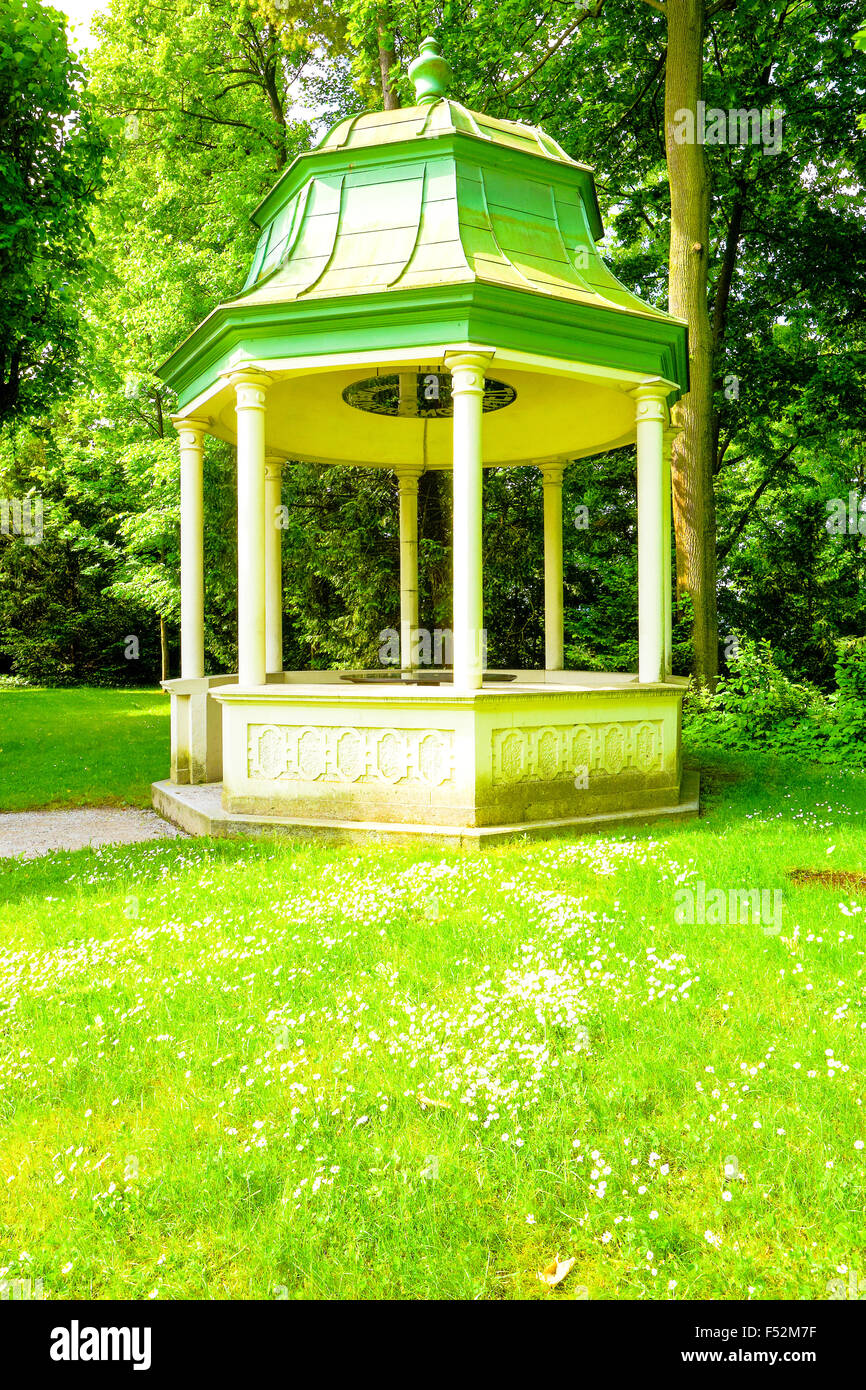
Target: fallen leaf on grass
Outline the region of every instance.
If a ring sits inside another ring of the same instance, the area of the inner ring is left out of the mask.
[[[560,1262],[558,1255],[543,1271],[538,1272],[537,1276],[539,1280],[552,1288],[562,1282],[569,1273],[575,1262],[575,1257]]]

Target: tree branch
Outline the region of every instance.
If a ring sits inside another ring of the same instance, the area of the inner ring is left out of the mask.
[[[631,113],[639,104],[648,91],[654,84],[666,64],[667,48],[665,45],[649,77],[633,102],[616,122],[612,129],[602,142],[600,148],[604,148],[610,141]]]
[[[730,296],[740,240],[742,235],[745,202],[744,189],[738,187],[727,231],[725,247],[714,295],[712,331],[714,351],[718,348],[724,334]]]
[[[530,69],[519,79],[509,87],[505,89],[504,95],[507,96],[531,79],[547,62],[568,38],[589,18],[598,18],[606,0],[598,0],[594,9],[588,9],[582,13],[567,27],[556,41],[545,53],[534,66]],[[650,0],[645,1],[650,4]]]
[[[717,559],[719,563],[724,560],[734,544],[742,533],[755,506],[784,463],[800,442],[798,438],[774,461],[763,480],[754,491],[731,534],[725,542],[718,548]]]

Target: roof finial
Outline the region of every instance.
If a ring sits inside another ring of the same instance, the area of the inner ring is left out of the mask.
[[[432,104],[446,96],[452,67],[440,53],[438,39],[429,36],[422,41],[420,53],[410,66],[408,72],[415,88],[416,105]]]

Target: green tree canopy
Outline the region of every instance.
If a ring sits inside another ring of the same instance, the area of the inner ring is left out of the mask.
[[[0,421],[16,414],[32,414],[74,385],[79,357],[82,276],[91,247],[87,208],[100,181],[103,149],[83,87],[83,70],[69,50],[62,15],[34,0],[4,0],[0,13],[0,263]]]

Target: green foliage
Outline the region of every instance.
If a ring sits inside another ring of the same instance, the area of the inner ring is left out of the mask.
[[[854,40],[854,46],[861,51],[866,51],[866,29],[862,29],[856,34]],[[866,113],[862,113],[858,118],[858,123],[861,129],[866,129]]]
[[[34,0],[5,0],[0,10],[0,284],[0,424],[15,415],[33,414],[73,386],[78,378],[82,282],[90,250],[87,208],[99,184],[103,150],[82,85],[83,70],[68,48],[62,15]]]
[[[130,601],[113,599],[107,588],[120,551],[115,497],[125,481],[120,461],[94,466],[93,454],[59,453],[53,435],[20,426],[0,434],[0,497],[31,505],[31,522],[39,514],[39,525],[28,533],[0,535],[0,667],[34,683],[61,685],[87,680],[92,684],[141,683],[159,673],[159,638],[142,626],[142,610]],[[125,659],[126,637],[136,635],[140,646],[138,661]]]
[[[690,748],[697,750],[719,747],[739,752],[756,751],[796,757],[806,761],[834,761],[862,765],[866,747],[866,645],[862,640],[840,646],[835,667],[837,690],[828,696],[807,682],[794,680],[782,667],[767,640],[756,642],[744,638],[729,657],[730,674],[720,679],[715,692],[691,688],[684,707],[684,730]]]
[[[380,630],[399,626],[398,546],[396,489],[390,474],[377,470],[332,469],[298,464],[284,471],[283,502],[287,505],[289,526],[282,536],[287,617],[284,648],[288,667],[377,666]]]
[[[38,553],[0,536],[0,667],[40,680],[154,680],[162,674],[161,636],[176,672],[178,600],[178,473],[171,398],[154,369],[212,307],[240,290],[254,245],[248,215],[294,154],[345,111],[381,105],[381,47],[393,46],[398,94],[411,100],[406,69],[425,33],[436,32],[453,67],[453,95],[492,114],[543,125],[576,157],[594,165],[608,232],[604,250],[622,280],[655,305],[666,305],[669,198],[663,144],[664,18],[649,6],[608,0],[601,12],[558,6],[541,13],[523,0],[477,0],[458,8],[428,1],[212,0],[165,5],[156,0],[115,0],[99,26],[85,102],[79,75],[68,78],[82,114],[68,124],[69,137],[83,140],[93,106],[107,150],[107,180],[90,207],[95,259],[75,295],[87,294],[87,324],[75,388],[0,441],[0,496],[44,496],[48,537]],[[837,647],[866,633],[866,551],[862,535],[827,530],[827,501],[866,494],[866,459],[862,431],[866,245],[861,192],[866,178],[866,141],[855,125],[861,69],[850,48],[860,21],[850,0],[811,0],[778,16],[753,0],[716,14],[705,64],[706,100],[723,106],[783,108],[783,148],[772,157],[751,146],[708,146],[713,178],[711,281],[718,311],[716,503],[719,533],[719,616],[723,651],[733,633],[770,646],[793,681],[833,691]],[[398,625],[397,494],[389,475],[302,464],[284,472],[285,665],[376,664],[381,630]],[[636,667],[637,609],[633,449],[570,464],[565,476],[566,660],[574,668],[630,670]],[[485,474],[485,614],[491,664],[536,666],[543,650],[541,480],[532,468]],[[209,670],[231,670],[236,660],[235,477],[232,449],[211,439],[206,444],[206,649]],[[428,475],[420,484],[421,625],[450,627],[450,493],[447,476]],[[679,595],[674,614],[674,671],[691,670],[689,599]],[[729,298],[718,297],[731,230],[737,231]],[[140,663],[123,658],[123,637],[140,636]],[[56,23],[27,1],[39,24]],[[580,506],[587,507],[587,526],[573,524]]]
[[[840,644],[835,671],[837,689],[828,702],[833,710],[828,737],[829,745],[836,757],[861,765],[866,755],[866,641],[860,639]]]
[[[249,7],[231,0],[164,6],[153,0],[118,0],[98,23],[101,43],[92,56],[89,90],[106,148],[109,177],[91,211],[96,260],[87,283],[88,334],[83,346],[82,383],[50,413],[0,437],[0,496],[18,498],[35,493],[45,498],[45,541],[31,551],[15,538],[0,537],[0,574],[10,578],[0,593],[0,663],[36,682],[151,682],[170,673],[177,642],[179,583],[177,440],[169,421],[174,401],[156,374],[156,366],[215,304],[240,290],[255,241],[248,215],[290,155],[310,142],[307,124],[286,117],[303,52],[279,44],[273,31],[253,21]],[[206,452],[207,649],[213,669],[232,669],[236,661],[234,462],[227,446],[209,440]],[[126,635],[137,636],[141,657],[131,662],[123,655]],[[163,672],[162,635],[168,647],[169,665]]]

